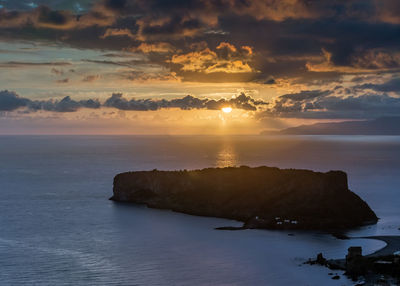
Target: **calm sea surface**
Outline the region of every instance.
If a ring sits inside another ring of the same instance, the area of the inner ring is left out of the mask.
[[[304,261],[320,252],[329,258],[343,257],[350,245],[362,245],[366,254],[384,246],[383,242],[371,240],[358,240],[342,241],[321,233],[253,230],[231,232],[213,230],[214,227],[239,224],[234,221],[185,215],[168,211],[154,210],[139,206],[115,203],[108,200],[112,193],[112,181],[115,174],[130,170],[173,169],[190,169],[214,166],[245,165],[254,166],[265,165],[286,168],[304,168],[322,171],[341,169],[348,173],[350,188],[368,202],[381,219],[377,225],[352,231],[350,235],[400,234],[400,137],[394,136],[299,136],[295,137],[233,136],[227,137],[203,136],[0,136],[0,285],[354,285],[343,277],[338,281],[330,279],[329,270],[322,267],[302,265]]]

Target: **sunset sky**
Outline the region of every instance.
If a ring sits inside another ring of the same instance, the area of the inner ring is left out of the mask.
[[[317,122],[367,119],[400,114],[400,0],[208,0],[92,0],[0,0],[0,134],[257,134],[263,130],[274,130],[297,125]],[[232,112],[223,112],[223,107],[232,107]]]

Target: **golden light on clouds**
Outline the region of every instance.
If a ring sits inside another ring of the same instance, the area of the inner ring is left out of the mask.
[[[206,46],[203,49],[194,51],[188,53],[176,54],[172,56],[170,63],[180,65],[180,70],[188,72],[199,72],[207,74],[214,73],[250,73],[255,71],[250,65],[253,55],[253,49],[249,46],[242,46],[237,48],[233,45],[226,42],[222,42],[213,50]]]

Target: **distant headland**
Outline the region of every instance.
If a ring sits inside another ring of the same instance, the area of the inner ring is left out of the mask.
[[[347,174],[341,171],[332,171],[324,173],[297,169],[282,169],[262,166],[254,168],[243,166],[241,167],[213,168],[188,171],[141,171],[121,173],[115,176],[112,200],[122,202],[144,204],[152,208],[167,209],[188,214],[232,219],[244,222],[243,228],[288,229],[309,229],[322,230],[345,229],[378,222],[378,218],[365,201],[348,189]]]
[[[288,128],[278,131],[265,131],[261,132],[261,135],[400,135],[400,117],[383,117],[370,120],[336,122],[322,123],[318,123],[310,125],[304,125]]]

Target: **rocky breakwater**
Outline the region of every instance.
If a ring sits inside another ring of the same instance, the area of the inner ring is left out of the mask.
[[[348,189],[347,174],[341,171],[332,171],[325,173],[293,169],[283,169],[268,167],[260,167],[252,168],[243,166],[241,167],[215,168],[187,171],[143,171],[129,172],[118,174],[114,179],[113,195],[111,199],[115,201],[144,204],[152,208],[167,209],[192,215],[209,216],[238,220],[244,222],[243,228],[290,229],[313,229],[326,230],[350,228],[377,222],[377,217],[365,201]]]

